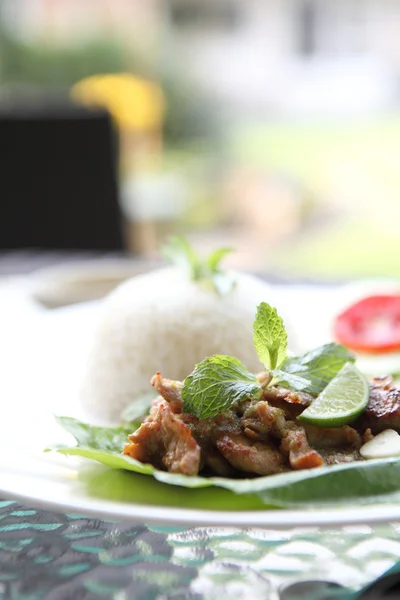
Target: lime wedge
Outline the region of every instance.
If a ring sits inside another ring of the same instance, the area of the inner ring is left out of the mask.
[[[322,427],[339,427],[353,421],[364,409],[368,403],[370,390],[368,382],[364,375],[351,363],[346,363],[342,368],[313,402],[298,418],[301,421]]]

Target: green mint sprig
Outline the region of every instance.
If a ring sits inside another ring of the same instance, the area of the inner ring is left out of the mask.
[[[194,370],[185,380],[182,392],[182,396],[184,403],[184,411],[201,418],[215,417],[220,413],[228,409],[235,403],[250,397],[259,397],[262,391],[256,376],[248,371],[241,361],[233,357],[221,355],[216,355],[207,358],[198,364]]]
[[[276,309],[265,303],[261,303],[258,307],[253,327],[254,337],[253,335],[254,343],[259,358],[268,370],[272,370],[281,365],[286,357],[287,341],[287,333],[282,319],[278,314]]]
[[[345,347],[334,343],[330,343],[311,350],[302,356],[286,358],[279,369],[274,370],[273,375],[281,386],[300,391],[308,392],[316,397],[337,374],[346,362],[354,362],[355,358],[348,351]]]
[[[184,410],[200,418],[213,417],[228,409],[237,402],[250,397],[255,398],[261,397],[263,386],[280,385],[296,391],[308,392],[316,397],[340,370],[346,362],[354,362],[355,358],[343,346],[332,343],[321,346],[299,357],[287,357],[287,333],[282,320],[276,309],[263,302],[258,306],[254,324],[254,343],[259,358],[270,374],[263,382],[248,371],[242,363],[233,357],[218,355],[207,358],[197,365],[193,372],[185,379],[182,394],[184,405]]]
[[[217,249],[204,259],[199,256],[191,244],[183,236],[173,236],[167,244],[162,248],[162,255],[171,262],[186,272],[187,275],[191,280],[210,285],[218,294],[223,295],[227,294],[233,289],[235,282],[231,274],[222,269],[221,264],[222,259],[228,254],[232,252],[231,248],[225,247]]]

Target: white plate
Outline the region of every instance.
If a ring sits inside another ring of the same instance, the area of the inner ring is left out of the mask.
[[[0,433],[0,497],[17,499],[28,505],[61,511],[140,522],[190,526],[204,525],[223,526],[290,528],[300,526],[330,526],[391,521],[400,519],[400,505],[388,505],[342,508],[327,510],[231,511],[179,508],[179,488],[176,489],[177,506],[162,506],[152,503],[113,500],[113,486],[108,477],[110,472],[104,467],[79,460],[61,456],[55,453],[43,453],[43,447],[65,440],[65,435],[54,422],[53,414],[61,414],[82,417],[77,400],[80,379],[91,342],[94,328],[99,312],[99,304],[91,303],[48,312],[32,310],[22,302],[18,303],[10,296],[5,303],[4,294],[0,300],[0,359],[1,369],[0,386],[1,410]],[[332,292],[321,289],[285,288],[277,289],[281,298],[282,313],[292,306],[293,326],[301,316],[302,328],[313,321],[317,328],[310,337],[317,338],[322,336],[320,325],[324,318],[321,307],[327,307],[332,301]],[[96,480],[95,493],[89,483]],[[316,306],[320,307],[316,317]]]

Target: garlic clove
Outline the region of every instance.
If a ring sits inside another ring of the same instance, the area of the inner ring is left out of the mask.
[[[361,447],[360,452],[363,458],[367,459],[388,458],[400,455],[400,436],[394,429],[388,429],[378,434],[371,440],[366,443]]]

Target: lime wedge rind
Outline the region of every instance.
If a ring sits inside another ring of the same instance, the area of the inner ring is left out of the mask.
[[[322,427],[339,427],[353,421],[360,415],[367,405],[369,398],[369,385],[367,380],[363,374],[351,363],[346,363],[338,373],[314,401],[298,418],[300,421]]]

